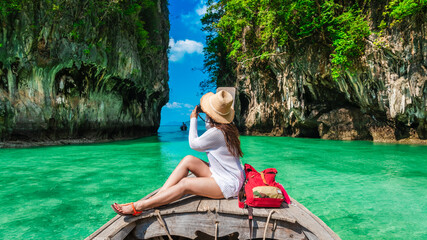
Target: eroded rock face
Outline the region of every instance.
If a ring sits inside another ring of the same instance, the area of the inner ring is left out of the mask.
[[[329,51],[315,40],[297,44],[292,50],[286,49],[281,50],[278,55],[265,62],[248,63],[240,64],[237,69],[237,82],[238,94],[236,99],[237,113],[236,119],[239,127],[245,134],[256,134],[303,137],[317,137],[328,139],[390,141],[404,141],[411,140],[422,142],[427,139],[427,80],[426,76],[427,66],[427,31],[426,14],[414,18],[386,32],[382,40],[387,47],[381,48],[373,44],[375,35],[371,36],[367,42],[365,54],[355,68],[348,72],[342,81],[333,81],[330,74],[331,65],[328,60]],[[373,21],[370,28],[375,29],[378,23]]]
[[[13,14],[0,23],[0,111],[0,138],[3,142],[19,140],[40,142],[73,139],[84,139],[90,141],[129,138],[155,134],[159,126],[161,108],[168,102],[168,63],[167,54],[169,31],[167,1],[159,0],[151,12],[142,10],[138,12],[118,14],[102,13],[103,20],[82,14],[80,4],[89,4],[91,1],[68,1],[69,6],[62,6],[61,18],[51,14],[51,6],[44,1],[28,2],[19,13]],[[144,29],[148,32],[148,45],[143,46],[143,34],[137,32],[129,23],[131,18],[145,21]]]

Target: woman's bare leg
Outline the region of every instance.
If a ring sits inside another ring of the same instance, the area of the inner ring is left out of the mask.
[[[196,157],[190,155],[186,155],[188,156],[184,157],[171,174],[167,180],[157,193],[150,198],[150,200],[155,199],[160,195],[160,196],[164,195],[160,193],[162,193],[168,189],[176,185],[186,178],[190,170],[197,178],[210,178],[211,174],[208,164],[202,160]],[[169,203],[171,199],[175,200],[180,198],[184,193],[180,193],[179,197],[174,195],[177,193],[173,191],[172,195],[164,197],[164,196],[160,199],[165,199],[161,202],[165,202]],[[126,209],[126,206],[122,206],[118,204],[115,204],[118,209],[122,208]],[[187,182],[186,180],[181,183],[181,185]],[[175,190],[183,188],[175,188]],[[137,207],[136,204],[135,202],[135,207]],[[161,204],[156,206],[163,205]]]
[[[141,200],[134,203],[135,208],[138,210],[142,210],[156,207],[164,205],[179,199],[181,197],[186,194],[190,194],[208,197],[210,198],[219,199],[224,198],[220,188],[212,177],[199,177],[193,178],[185,177],[176,184],[170,187],[150,198],[146,200]],[[131,206],[122,206],[117,204],[116,206],[118,210],[125,214],[132,214],[133,210]]]
[[[188,177],[187,176],[190,170],[196,177],[210,177],[211,173],[207,163],[200,159],[191,155],[186,155],[188,156],[184,157],[171,174],[167,180],[164,184],[159,190],[156,194],[156,195],[162,192],[168,188],[176,184],[182,179],[186,177]]]

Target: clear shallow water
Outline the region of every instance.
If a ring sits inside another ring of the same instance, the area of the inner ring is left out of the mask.
[[[108,206],[114,202],[127,202],[137,200],[159,187],[171,172],[183,156],[192,154],[206,160],[205,154],[193,151],[189,148],[186,133],[176,131],[177,126],[164,126],[159,131],[159,136],[143,138],[136,140],[101,144],[79,145],[22,149],[0,149],[0,203],[4,210],[0,212],[0,239],[83,239],[116,215]],[[240,138],[245,155],[242,161],[251,164],[259,170],[274,166],[279,172],[277,178],[285,187],[289,194],[303,204],[326,223],[343,239],[427,239],[427,146],[380,144],[361,142],[328,141],[316,139],[299,139],[279,137],[249,137],[245,136]]]

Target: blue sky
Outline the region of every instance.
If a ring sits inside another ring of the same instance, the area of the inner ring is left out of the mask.
[[[170,47],[169,60],[169,84],[170,90],[169,101],[167,105],[163,107],[161,114],[161,125],[166,125],[179,122],[188,121],[192,109],[199,103],[200,97],[199,83],[208,76],[201,71],[203,66],[203,48],[205,44],[205,38],[206,34],[201,30],[202,25],[200,19],[206,11],[206,5],[204,0],[169,0],[169,7],[170,15],[169,17],[171,25],[169,47]]]

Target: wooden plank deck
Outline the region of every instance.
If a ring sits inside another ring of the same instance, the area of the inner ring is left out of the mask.
[[[211,199],[205,198],[201,200],[197,210],[199,212],[218,212],[219,210],[220,200],[216,199]]]
[[[247,210],[239,208],[237,199],[224,199],[218,200],[205,198],[198,196],[188,195],[170,204],[150,210],[145,211],[142,215],[134,217],[130,216],[123,217],[118,215],[112,219],[88,237],[85,239],[123,239],[131,233],[134,239],[144,239],[162,236],[167,236],[168,233],[174,236],[181,236],[193,239],[202,234],[219,237],[231,234],[238,235],[238,239],[249,239],[249,228],[248,223]],[[283,204],[281,208],[254,208],[254,227],[253,238],[263,238],[264,230],[266,231],[266,238],[283,239],[323,239],[327,240],[340,239],[326,224],[300,204],[296,200],[292,199],[293,204],[289,205]],[[154,192],[145,197],[144,199],[152,196]],[[270,214],[270,219],[267,224],[267,219]],[[163,221],[165,226],[160,223]]]

